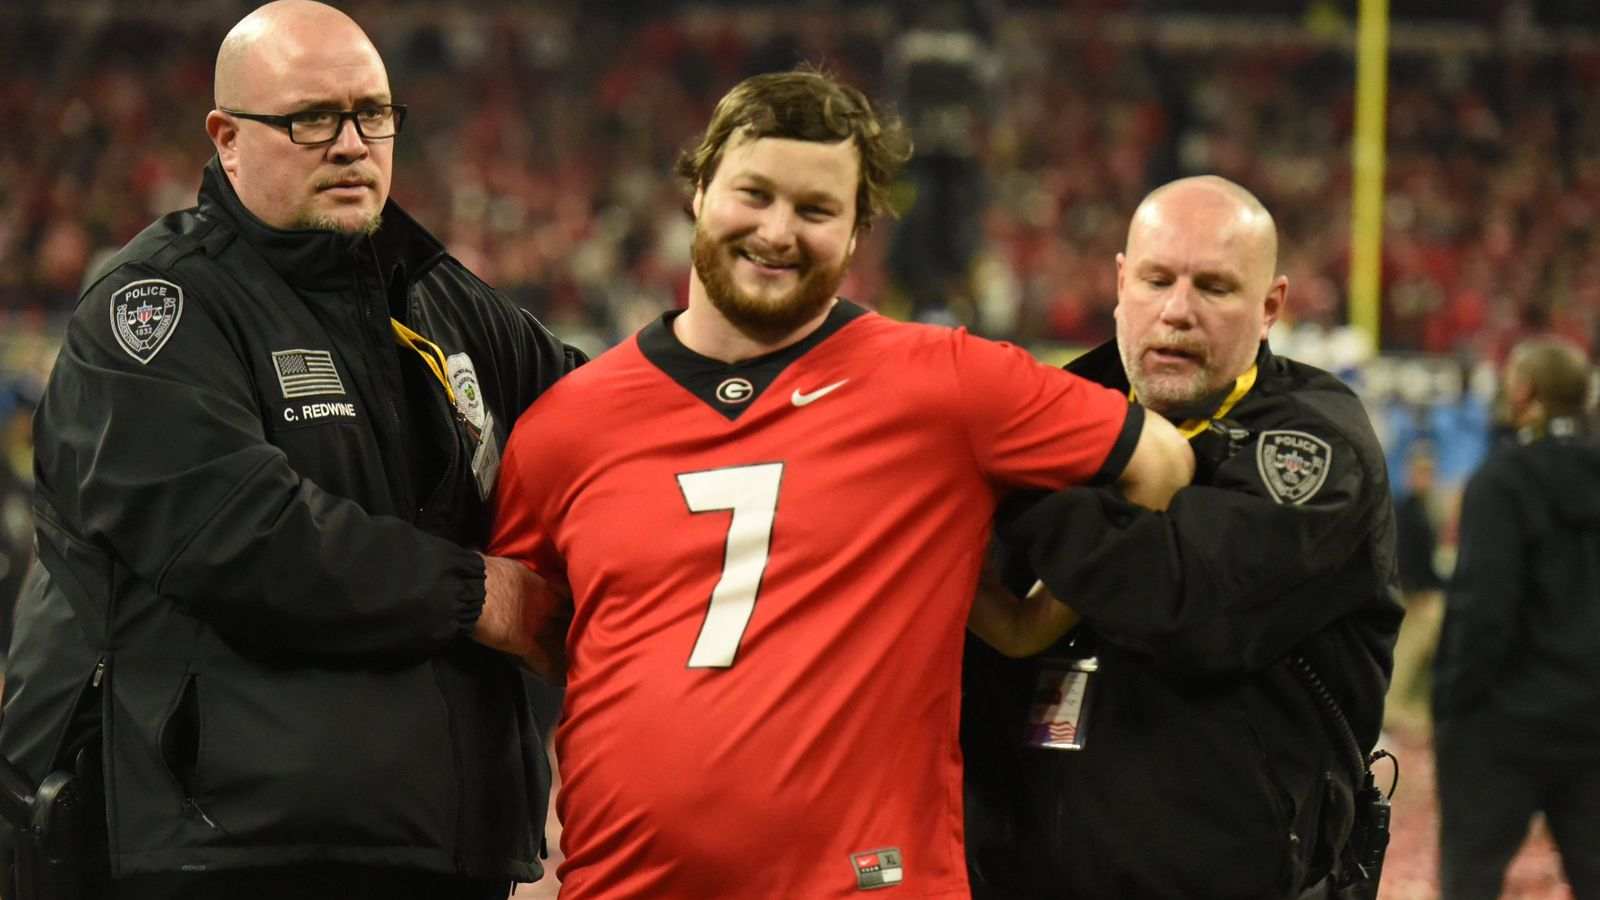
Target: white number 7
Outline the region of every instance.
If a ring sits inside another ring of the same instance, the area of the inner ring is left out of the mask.
[[[753,611],[769,555],[771,537],[783,467],[780,462],[681,474],[676,477],[691,513],[732,510],[721,575],[711,595],[708,611],[688,662],[688,668],[731,668]]]

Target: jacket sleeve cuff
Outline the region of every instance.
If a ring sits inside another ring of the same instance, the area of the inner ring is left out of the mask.
[[[475,552],[470,552],[468,560],[464,561],[461,586],[457,594],[456,606],[457,636],[471,639],[485,602],[486,594],[486,573],[483,557]]]

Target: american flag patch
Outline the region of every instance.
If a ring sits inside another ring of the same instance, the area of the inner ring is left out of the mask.
[[[1027,743],[1037,746],[1071,748],[1077,748],[1077,724],[1069,722],[1056,722],[1046,725],[1033,724],[1028,727],[1026,739]]]
[[[897,848],[883,848],[881,849],[852,854],[851,861],[856,874],[858,889],[867,890],[892,886],[901,883],[904,875],[902,852]]]
[[[1084,745],[1084,732],[1087,720],[1090,679],[1098,668],[1098,660],[1092,657],[1079,659],[1045,659],[1040,662],[1037,679],[1024,734],[1024,742],[1027,746],[1060,750],[1081,750]]]
[[[346,392],[329,351],[319,350],[294,349],[273,352],[272,356],[283,396],[288,399],[317,395],[337,394],[342,395]]]

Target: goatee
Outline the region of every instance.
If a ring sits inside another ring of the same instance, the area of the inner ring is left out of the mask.
[[[712,303],[725,319],[746,336],[761,343],[777,343],[822,313],[833,300],[842,282],[850,260],[848,254],[835,266],[816,265],[802,250],[798,263],[799,281],[789,295],[773,300],[750,297],[734,283],[732,268],[735,263],[730,257],[735,251],[707,235],[696,227],[691,254],[694,268]]]
[[[1211,365],[1204,342],[1177,335],[1167,335],[1158,340],[1150,337],[1138,342],[1126,341],[1119,326],[1118,345],[1126,375],[1139,403],[1170,418],[1210,395]],[[1154,346],[1189,353],[1196,365],[1194,371],[1184,374],[1147,372],[1145,365],[1145,356]]]
[[[296,229],[323,231],[344,234],[351,236],[371,236],[378,231],[382,223],[381,213],[376,213],[348,226],[328,214],[314,213],[302,217],[292,226]]]

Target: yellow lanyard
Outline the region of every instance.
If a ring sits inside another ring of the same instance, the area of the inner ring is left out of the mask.
[[[1257,367],[1253,364],[1247,371],[1237,379],[1233,388],[1215,412],[1209,418],[1190,419],[1178,425],[1179,432],[1188,440],[1207,429],[1212,420],[1223,418],[1253,386],[1257,377]],[[1136,392],[1130,387],[1129,392],[1130,401],[1137,402]]]
[[[455,404],[455,395],[446,373],[447,363],[441,349],[434,343],[391,317],[391,324],[397,345],[408,347],[418,353],[444,388],[453,407]]]

